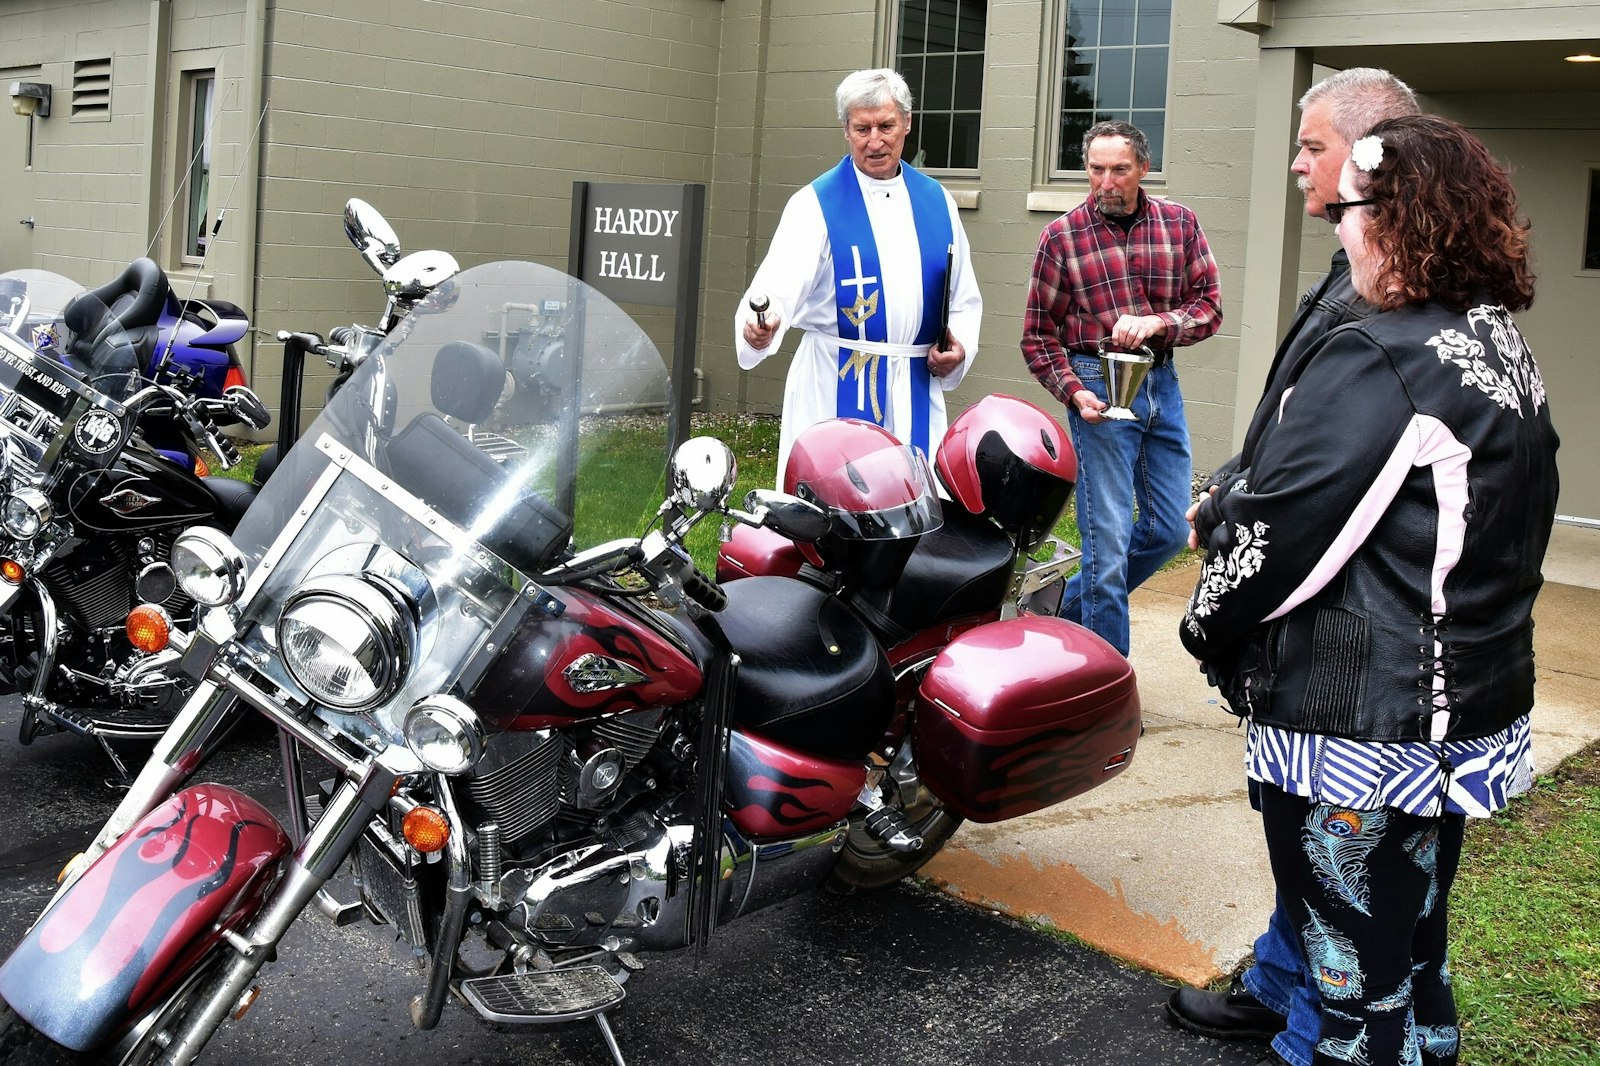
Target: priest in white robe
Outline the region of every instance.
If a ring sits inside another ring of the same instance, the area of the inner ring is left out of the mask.
[[[768,251],[735,315],[735,341],[740,367],[750,369],[777,352],[789,327],[804,331],[787,376],[777,469],[779,487],[795,435],[816,422],[836,416],[863,418],[883,426],[903,442],[921,447],[931,459],[947,426],[943,394],[961,382],[978,347],[982,302],[957,208],[947,191],[900,160],[912,119],[910,93],[903,79],[892,70],[868,70],[848,75],[837,91],[838,112],[850,152],[840,165],[790,197]],[[759,315],[751,307],[752,300],[766,308]]]

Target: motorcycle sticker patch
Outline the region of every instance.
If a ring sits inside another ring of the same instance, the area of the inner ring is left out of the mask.
[[[102,455],[114,449],[121,440],[121,424],[115,416],[101,410],[90,410],[78,419],[74,429],[74,440],[82,450],[92,455]]]
[[[54,323],[47,323],[35,327],[32,332],[31,340],[34,350],[38,352],[44,352],[52,350],[58,347],[59,337]]]

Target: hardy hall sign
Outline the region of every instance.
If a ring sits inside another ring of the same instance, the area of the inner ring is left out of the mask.
[[[617,302],[678,307],[685,279],[692,290],[699,277],[684,279],[690,243],[695,245],[693,260],[698,267],[699,228],[690,190],[696,191],[703,203],[703,186],[591,183],[577,182],[574,191],[574,238],[582,242],[576,275]]]
[[[574,181],[568,271],[619,304],[642,304],[674,308],[671,369],[673,401],[670,413],[670,441],[673,447],[687,439],[694,382],[705,201],[705,185],[629,184]],[[582,350],[580,343],[568,350]]]

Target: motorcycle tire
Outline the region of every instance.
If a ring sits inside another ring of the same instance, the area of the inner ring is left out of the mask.
[[[94,1061],[89,1055],[72,1051],[54,1043],[25,1022],[6,1004],[0,1001],[0,1066],[83,1066]]]
[[[923,789],[919,789],[920,797],[915,806],[903,812],[909,825],[920,833],[924,846],[916,852],[898,852],[865,828],[860,817],[852,817],[845,845],[824,886],[827,891],[839,895],[883,889],[916,872],[936,855],[964,822],[963,818],[950,812],[942,802]]]

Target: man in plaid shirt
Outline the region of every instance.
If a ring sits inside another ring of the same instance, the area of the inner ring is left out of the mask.
[[[1101,122],[1085,132],[1083,145],[1092,194],[1086,202],[1049,224],[1042,233],[1033,268],[1021,347],[1032,374],[1064,404],[1079,465],[1076,511],[1083,553],[1079,572],[1068,582],[1059,613],[1099,634],[1126,656],[1129,651],[1128,594],[1183,548],[1190,530],[1184,514],[1191,501],[1192,468],[1187,426],[1172,352],[1213,335],[1220,325],[1218,269],[1192,210],[1146,193],[1139,187],[1151,164],[1146,135],[1126,122]],[[1157,357],[1131,405],[1133,420],[1107,420],[1108,395],[1097,355],[1102,339],[1125,351],[1148,347]]]

